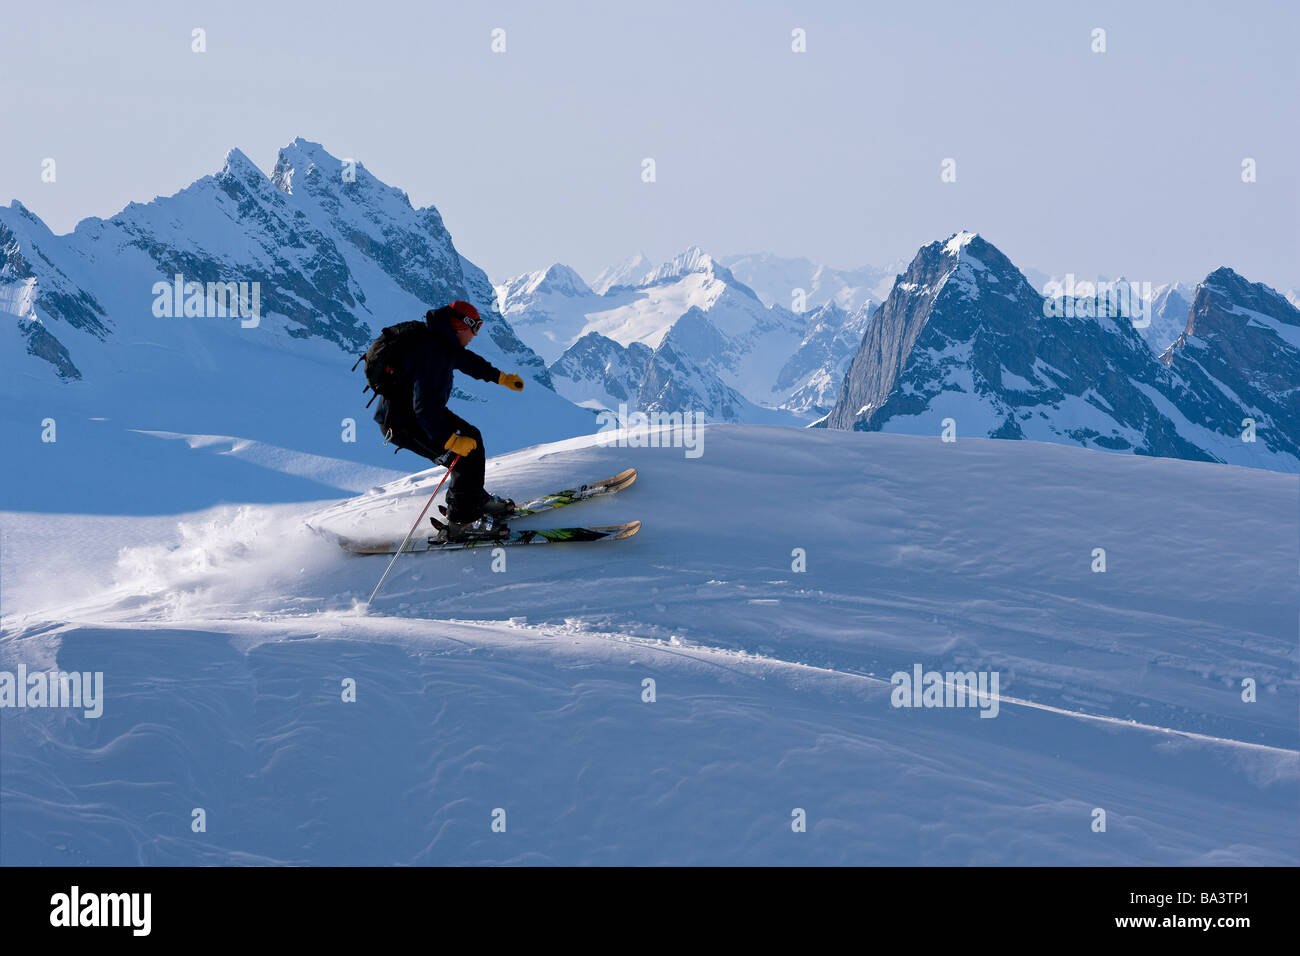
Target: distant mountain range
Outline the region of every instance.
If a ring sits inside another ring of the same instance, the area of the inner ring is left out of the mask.
[[[495,287],[502,312],[524,340],[545,359],[558,392],[576,402],[593,407],[627,407],[648,411],[698,410],[715,421],[802,424],[828,412],[873,306],[859,287],[830,283],[831,273],[804,260],[779,260],[774,257],[736,257],[752,275],[774,264],[778,271],[765,274],[769,290],[788,280],[805,282],[801,313],[778,302],[767,301],[718,259],[693,246],[666,263],[654,267],[642,254],[603,271],[592,287],[562,263],[511,279]]]
[[[693,246],[675,258],[634,278],[627,262],[602,273],[603,293],[589,287],[573,270],[561,264],[514,278],[496,287],[502,313],[523,339],[546,360],[558,393],[588,406],[617,407],[621,402],[641,411],[697,409],[711,420],[797,424],[811,417],[780,407],[803,382],[776,385],[783,367],[804,343],[808,320],[779,305],[769,306],[716,259]],[[638,269],[645,259],[633,259]]]
[[[502,309],[524,340],[544,357],[559,393],[589,407],[703,411],[714,420],[746,422],[801,421],[828,427],[938,434],[949,417],[960,435],[1052,441],[1141,454],[1229,462],[1290,471],[1300,469],[1300,417],[1297,402],[1300,366],[1292,337],[1300,315],[1288,298],[1222,268],[1200,283],[1176,282],[1151,286],[1100,277],[1088,284],[1029,270],[1039,289],[987,240],[965,231],[923,247],[901,275],[889,278],[870,268],[848,271],[763,254],[714,258],[696,246],[657,268],[642,254],[603,271],[596,289],[563,265],[518,277],[496,287]],[[1102,291],[1107,285],[1131,289],[1134,296],[1113,304]],[[784,302],[812,305],[798,314]],[[1214,328],[1206,354],[1199,346]]]
[[[532,380],[522,397],[462,378],[453,399],[462,414],[483,427],[493,453],[593,430],[596,408],[699,412],[708,420],[937,434],[951,418],[958,436],[1025,438],[1137,453],[1300,470],[1300,318],[1294,290],[1286,296],[1220,268],[1201,282],[1157,285],[1142,302],[1151,323],[1139,329],[1127,315],[1061,314],[989,241],[965,231],[924,246],[901,273],[866,267],[849,271],[763,254],[715,257],[696,246],[659,265],[640,254],[604,270],[592,284],[561,263],[492,286],[483,270],[460,255],[436,208],[413,209],[405,193],[304,139],[285,146],[269,176],[233,149],[221,170],[168,197],[130,205],[111,219],[88,219],[59,237],[17,201],[0,209],[0,427],[6,440],[32,441],[35,423],[54,417],[68,427],[37,468],[76,467],[75,443],[92,441],[68,423],[112,422],[94,432],[104,447],[138,447],[139,435],[241,436],[321,456],[388,464],[350,363],[379,329],[458,297],[476,303],[487,323],[474,347],[494,363]],[[256,288],[255,319],[240,314],[230,294]],[[132,452],[113,467],[143,468],[144,457]],[[359,423],[359,437],[345,438],[347,420]]]
[[[742,282],[751,288],[765,304],[771,306],[779,303],[793,310],[795,300],[802,294],[803,301],[801,311],[808,312],[830,303],[851,315],[870,300],[879,303],[887,296],[897,274],[905,265],[901,262],[882,268],[868,266],[850,270],[838,269],[803,258],[788,258],[767,254],[728,255],[720,260]]]

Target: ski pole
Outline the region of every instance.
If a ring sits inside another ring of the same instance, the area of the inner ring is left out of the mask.
[[[458,453],[447,468],[446,472],[403,541],[401,546],[393,556],[386,569],[366,603],[367,609],[380,589],[398,557],[406,548],[436,497],[438,493],[459,460],[460,456]]]

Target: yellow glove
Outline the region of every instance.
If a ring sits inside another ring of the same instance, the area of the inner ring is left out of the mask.
[[[518,374],[510,374],[502,372],[499,377],[498,384],[516,391],[522,391],[524,387],[524,381]]]
[[[477,441],[473,438],[453,433],[445,443],[444,448],[462,457],[467,456],[474,451],[477,446]]]

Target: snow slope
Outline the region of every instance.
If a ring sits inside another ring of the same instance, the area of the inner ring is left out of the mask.
[[[221,507],[166,520],[0,512],[0,669],[49,666],[105,672],[104,713],[0,709],[0,863],[1065,864],[1298,864],[1297,476],[1208,463],[1133,457],[1034,442],[710,425],[698,459],[677,448],[613,448],[586,436],[492,459],[488,487],[523,495],[636,465],[642,478],[626,492],[570,511],[591,523],[642,517],[642,534],[621,544],[513,549],[499,573],[488,551],[403,557],[369,613],[356,609],[382,571],[385,559],[345,556],[303,525],[405,530],[440,474],[398,477],[366,495],[337,502]],[[912,668],[998,671],[1001,699],[993,720],[972,709],[892,708],[889,675]],[[1258,702],[1241,701],[1243,677],[1258,682]],[[191,832],[193,808],[207,811],[207,832]],[[344,678],[357,681],[356,703],[339,699]],[[1091,572],[1094,548],[1106,549],[1107,572]],[[791,831],[794,809],[807,812],[807,833]],[[1095,807],[1107,811],[1106,832],[1091,830]],[[792,571],[793,549],[806,550],[806,572]],[[497,808],[506,811],[506,833],[490,828]],[[655,702],[642,701],[645,679],[655,680]]]

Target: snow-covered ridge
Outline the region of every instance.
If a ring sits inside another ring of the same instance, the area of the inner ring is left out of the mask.
[[[556,262],[546,269],[524,274],[495,287],[500,301],[507,301],[522,296],[533,296],[549,293],[567,296],[589,295],[592,290],[572,268]]]
[[[738,286],[740,285],[728,269],[698,247],[693,245],[664,264],[647,272],[638,283],[639,286],[651,286],[673,281],[693,273],[697,273],[715,276],[721,280]]]

